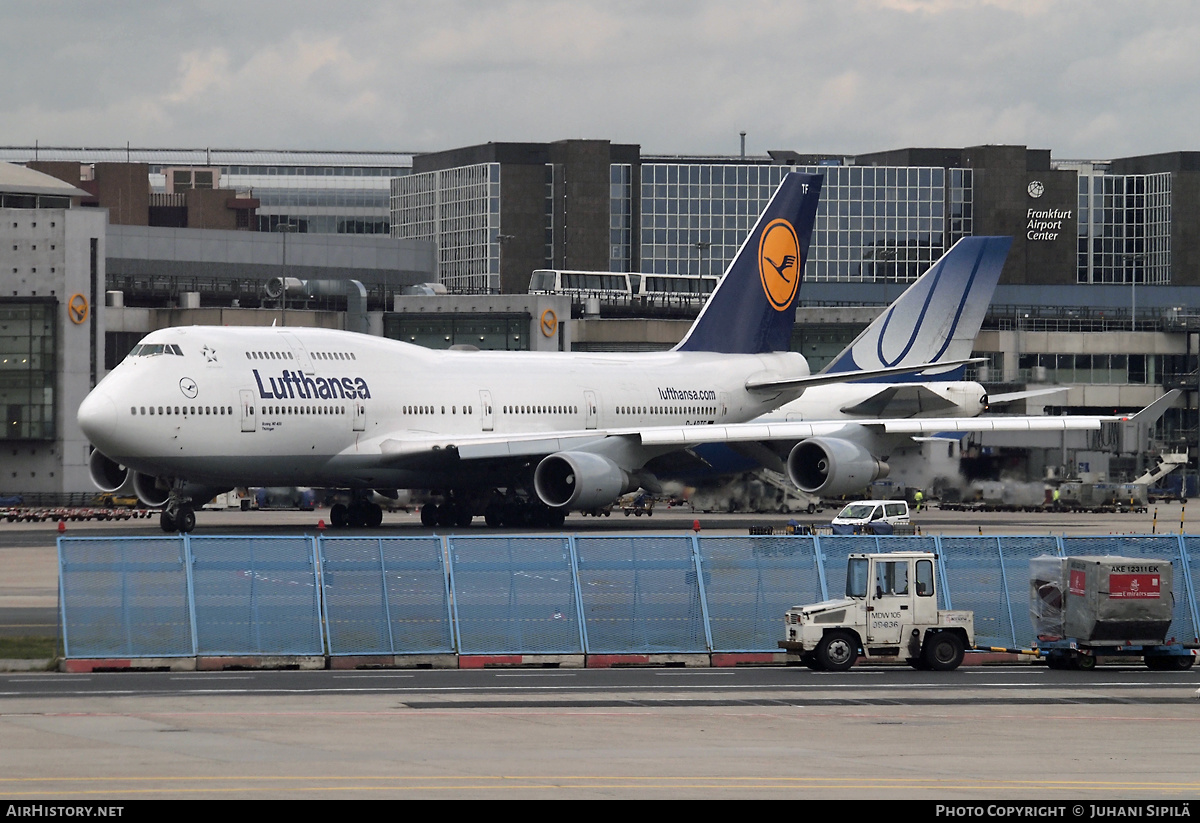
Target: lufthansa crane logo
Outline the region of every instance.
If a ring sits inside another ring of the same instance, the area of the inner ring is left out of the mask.
[[[802,262],[797,235],[791,223],[784,219],[776,219],[767,225],[760,237],[758,258],[761,282],[767,299],[777,311],[783,311],[790,306],[799,286]]]
[[[77,325],[81,324],[87,319],[89,312],[89,305],[86,297],[80,293],[75,293],[70,298],[68,304],[68,314],[71,322]]]

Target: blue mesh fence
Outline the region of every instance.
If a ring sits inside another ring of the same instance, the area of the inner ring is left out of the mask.
[[[699,581],[691,536],[595,537],[575,538],[581,599],[586,627],[587,652],[592,653],[672,653],[707,652],[708,641]]]
[[[815,537],[746,536],[742,537],[699,537],[697,541],[703,573],[703,591],[706,603],[713,651],[729,652],[746,651],[776,651],[781,631],[781,617],[789,607],[822,599],[821,577],[816,555]]]
[[[569,537],[469,537],[455,536],[448,538],[459,652],[465,654],[547,654],[583,653],[578,602]]]
[[[61,625],[69,657],[151,657],[205,655],[320,655],[458,653],[473,654],[622,654],[774,651],[787,607],[843,596],[847,555],[861,551],[936,550],[942,605],[974,611],[978,645],[1030,647],[1034,639],[1029,614],[1029,560],[1040,555],[1119,555],[1172,561],[1174,568],[1174,612],[1170,635],[1185,642],[1197,641],[1200,536],[999,537],[789,536],[708,537],[681,536],[559,536],[458,536],[442,538],[355,538],[261,537],[59,538]]]
[[[974,611],[977,645],[1030,647],[1034,638],[1029,612],[1029,559],[1041,555],[1059,555],[1058,539],[1051,536],[1004,536],[1000,537],[941,537],[939,542],[945,571],[945,583],[953,608]]]
[[[188,571],[183,540],[177,537],[123,538],[60,538],[58,542],[61,615],[65,653],[69,657],[146,657],[192,656],[196,654],[189,605]]]
[[[218,655],[323,655],[318,578],[314,540],[309,536],[290,537],[186,537],[192,557],[192,580],[198,653]]]
[[[329,650],[331,655],[447,653],[453,652],[453,644],[448,581],[440,537],[393,538],[321,537],[318,541]]]
[[[1197,598],[1197,587],[1200,583],[1200,536],[1184,536],[1182,540],[1187,560],[1176,574],[1176,580],[1182,579],[1186,593],[1191,614],[1193,630],[1193,642],[1200,641],[1200,637],[1196,637],[1198,627],[1200,627],[1200,603]],[[1177,590],[1181,587],[1177,585]]]

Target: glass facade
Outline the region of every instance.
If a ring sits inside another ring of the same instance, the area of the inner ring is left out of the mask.
[[[411,169],[396,167],[371,167],[257,165],[253,166],[221,166],[218,185],[256,198],[261,202],[257,212],[257,231],[275,231],[279,225],[289,225],[298,232],[328,234],[388,234],[390,230],[389,200],[390,178],[407,174]],[[150,166],[150,179],[152,191],[166,191],[166,180],[162,166]]]
[[[1,438],[7,441],[32,440],[52,440],[56,438],[55,401],[57,382],[57,344],[56,323],[57,303],[52,301],[10,299],[0,302],[0,408],[5,416]]]
[[[629,272],[631,268],[632,230],[633,223],[632,210],[632,166],[628,164],[613,164],[610,169],[610,272]]]
[[[499,291],[499,271],[502,240],[500,221],[500,164],[486,163],[406,176],[392,180],[391,209],[397,220],[391,236],[403,239],[433,240],[437,243],[440,282],[452,293],[494,293]]]
[[[1080,170],[1078,176],[1078,283],[1126,283],[1167,284],[1171,282],[1171,174],[1115,175]]]
[[[662,164],[642,165],[641,202],[641,270],[645,272],[720,274],[732,258],[787,171],[824,174],[825,180],[805,276],[814,280],[862,282],[911,281],[920,275],[959,237],[971,234],[973,201],[971,170],[928,167],[825,166],[797,168],[775,165]]]

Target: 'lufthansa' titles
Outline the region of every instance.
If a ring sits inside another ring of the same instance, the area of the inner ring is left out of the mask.
[[[265,399],[370,399],[371,395],[367,383],[361,377],[332,377],[328,378],[307,375],[302,371],[283,370],[281,377],[261,376],[255,368],[253,371],[260,398]]]

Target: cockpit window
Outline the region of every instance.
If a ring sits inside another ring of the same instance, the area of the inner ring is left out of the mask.
[[[150,356],[166,354],[171,355],[183,356],[183,352],[179,346],[175,344],[137,344],[131,351],[129,356],[133,357],[140,356]]]

